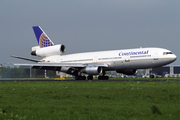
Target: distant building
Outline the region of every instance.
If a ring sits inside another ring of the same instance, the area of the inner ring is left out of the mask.
[[[157,68],[154,69],[153,72],[154,73],[157,75],[161,75],[164,76],[165,74],[180,74],[180,65],[176,65],[172,66],[173,65],[169,66],[165,66]],[[173,72],[174,73],[172,73],[172,72]]]
[[[29,75],[29,78],[44,78],[45,76],[45,70],[43,69],[32,69],[31,67],[27,67],[21,66],[22,69],[23,67],[27,75]],[[47,72],[51,70],[46,70],[46,73],[49,73]],[[55,76],[55,71],[53,71],[54,73]],[[47,75],[47,77],[48,77],[48,76]]]
[[[3,64],[0,64],[0,68],[3,67]],[[0,77],[1,79],[1,75],[0,73]],[[1,68],[0,71],[1,73]]]

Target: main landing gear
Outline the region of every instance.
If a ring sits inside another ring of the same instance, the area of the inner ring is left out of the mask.
[[[86,78],[89,80],[93,80],[93,75],[90,75]]]
[[[98,80],[108,80],[109,78],[109,76],[105,76],[105,72],[104,70],[102,74],[104,74],[102,76],[98,76]]]
[[[105,71],[102,72],[104,73],[100,76],[98,76],[98,80],[108,80],[109,78],[109,76],[105,76]],[[75,79],[76,80],[86,80],[86,76],[84,76],[78,75],[80,76],[76,76]],[[88,77],[87,75],[87,80],[93,80],[93,75],[89,75]]]
[[[100,76],[99,75],[98,80],[108,80],[109,78],[109,76]]]
[[[77,76],[76,75],[75,80],[86,80],[86,77],[87,76]],[[87,78],[89,80],[93,80],[93,75],[89,75]]]
[[[76,75],[75,80],[86,80],[86,77],[87,76],[77,76]],[[98,76],[98,80],[108,80],[109,78],[109,76]],[[93,80],[93,76],[91,75],[90,74],[87,78],[89,80]]]
[[[154,68],[153,67],[151,71],[150,69],[150,78],[155,78],[155,76],[152,72],[156,69]]]
[[[76,75],[75,80],[86,80],[86,76],[77,76]]]

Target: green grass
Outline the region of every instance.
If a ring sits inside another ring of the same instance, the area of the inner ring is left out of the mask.
[[[125,120],[130,119],[128,120],[161,119],[172,119],[170,120],[180,119],[180,82],[176,81],[154,82],[139,82],[102,81],[56,81],[52,82],[44,81],[16,81],[12,82],[0,82],[0,120],[6,120],[10,119],[17,120],[30,120],[34,119],[41,120],[47,119],[52,120],[59,120],[63,119],[68,120],[72,119],[73,120],[85,120],[83,119],[92,120],[90,119],[107,120]]]

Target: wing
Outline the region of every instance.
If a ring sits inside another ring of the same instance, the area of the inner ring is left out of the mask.
[[[46,67],[44,66],[49,67],[64,67],[62,66],[71,67],[83,67],[85,66],[81,64],[71,63],[42,63],[28,64],[20,64],[16,63],[13,65],[18,66],[24,66],[37,67]]]
[[[67,67],[83,67],[81,68],[88,66],[95,66],[108,67],[108,65],[107,64],[95,63],[84,64],[80,63],[52,63],[40,62],[42,63],[28,64],[22,64],[16,63],[13,65],[18,66],[23,66],[38,67],[45,67],[43,66],[52,67],[64,67],[62,66]]]
[[[42,63],[28,64],[20,64],[16,63],[13,65],[18,66],[29,66],[36,69],[42,69],[53,70],[60,71],[61,69],[61,67],[74,68],[81,69],[86,67],[87,66],[95,66],[108,67],[108,66],[107,64],[95,63],[84,64],[80,63],[50,63],[40,62]]]
[[[108,67],[108,65],[107,64],[95,63],[91,64],[93,63],[88,64],[76,63],[37,63],[33,64],[13,64],[16,66],[29,66],[33,68],[33,69],[37,69],[50,70],[58,71],[68,73],[66,74],[77,75],[78,71],[79,71],[89,66]]]
[[[30,61],[35,62],[37,63],[31,64],[18,64],[16,63],[13,65],[18,66],[27,66],[31,67],[35,69],[39,69],[52,70],[58,71],[65,72],[69,74],[73,74],[72,75],[84,68],[91,66],[92,67],[108,67],[108,65],[104,63],[84,63],[86,64],[80,63],[52,63],[44,62],[41,60],[37,60],[29,58],[22,57],[16,56],[10,56],[12,57],[21,59]]]

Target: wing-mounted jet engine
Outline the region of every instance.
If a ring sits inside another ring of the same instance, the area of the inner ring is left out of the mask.
[[[88,66],[81,70],[82,73],[85,73],[91,75],[98,75],[102,73],[102,68],[99,66]]]

